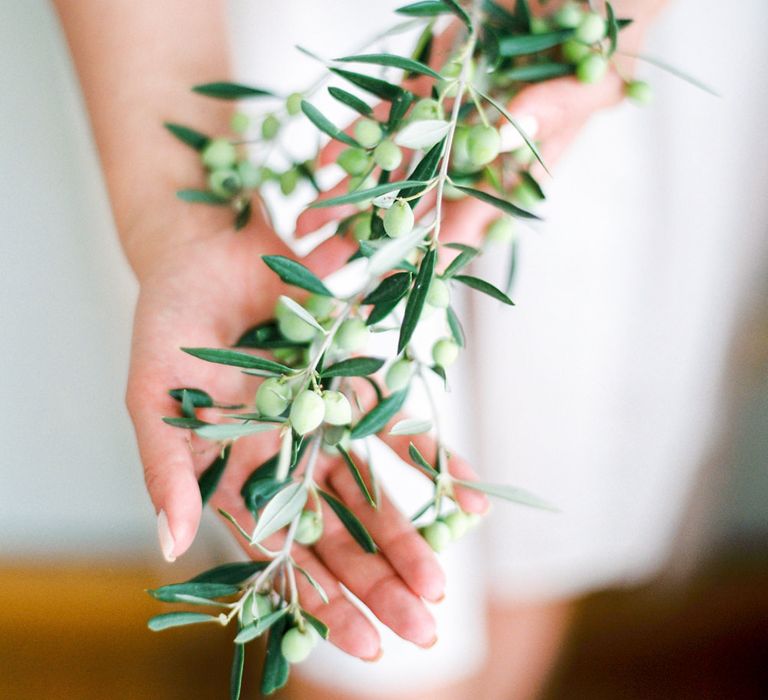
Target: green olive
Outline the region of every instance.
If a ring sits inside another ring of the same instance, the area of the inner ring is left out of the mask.
[[[376,147],[373,154],[374,162],[385,171],[392,171],[399,167],[402,161],[403,155],[401,149],[390,140],[382,140]]]
[[[354,136],[356,141],[365,148],[372,148],[378,144],[382,137],[383,133],[380,124],[372,119],[362,118],[355,124],[354,131]]]
[[[523,208],[528,210],[536,208],[542,200],[537,190],[526,181],[522,181],[512,190],[512,198],[514,202]]]
[[[501,146],[501,139],[498,130],[491,126],[479,125],[471,127],[467,140],[467,150],[470,162],[477,168],[487,164],[495,160],[499,153]]]
[[[294,538],[298,543],[307,546],[312,545],[318,541],[322,534],[323,530],[323,523],[322,516],[314,510],[304,510],[300,516]]]
[[[583,10],[576,2],[569,0],[555,13],[553,19],[558,26],[565,29],[574,29],[578,27],[583,17]]]
[[[273,418],[282,415],[290,403],[292,396],[291,390],[287,383],[275,377],[264,380],[260,386],[256,395],[256,408],[262,416]]]
[[[463,125],[459,125],[455,131],[451,151],[451,158],[453,168],[461,172],[469,172],[476,168],[470,158],[469,153],[468,143],[470,131],[470,127]]]
[[[335,308],[335,302],[333,298],[325,295],[315,294],[311,294],[306,300],[304,304],[305,308],[317,319],[325,319],[329,317]]]
[[[291,407],[290,416],[290,422],[295,432],[300,435],[304,435],[314,430],[322,423],[325,412],[325,405],[322,398],[318,394],[311,390],[303,390],[296,396]]]
[[[427,98],[417,101],[410,114],[411,121],[430,120],[438,120],[443,118],[443,113],[439,101],[432,99]]]
[[[295,189],[298,183],[300,174],[297,168],[292,168],[284,172],[280,176],[279,180],[281,192],[285,195],[290,195]]]
[[[454,340],[448,338],[444,338],[437,341],[432,348],[432,356],[436,365],[446,368],[453,364],[458,357],[459,351],[459,347]]]
[[[436,552],[441,552],[447,547],[451,540],[451,531],[448,525],[438,520],[420,529],[420,533],[432,549]]]
[[[286,100],[286,109],[287,113],[291,116],[295,116],[301,112],[301,104],[303,97],[301,93],[295,92],[289,95]]]
[[[276,361],[291,367],[298,365],[303,357],[303,348],[288,348],[277,348],[273,350],[273,354]]]
[[[211,191],[220,197],[227,198],[232,197],[241,189],[242,181],[237,171],[231,168],[219,169],[214,170],[209,174],[208,181],[208,185]]]
[[[303,343],[311,341],[315,336],[318,330],[309,323],[292,312],[289,313],[278,319],[278,327],[282,335],[288,340],[297,343]]]
[[[243,187],[247,189],[252,189],[258,187],[266,179],[264,169],[247,160],[237,163],[237,171],[240,177]]]
[[[532,17],[530,21],[530,29],[532,34],[543,34],[551,31],[550,24],[546,18],[540,17]]]
[[[350,175],[357,176],[364,175],[369,169],[371,165],[371,159],[368,153],[362,149],[353,147],[343,150],[337,158],[338,165],[346,172]]]
[[[266,140],[273,140],[278,134],[281,127],[280,120],[273,114],[269,114],[263,119],[261,127],[262,137]]]
[[[452,512],[443,518],[443,521],[449,528],[452,540],[458,540],[468,531],[469,523],[466,515],[462,510],[457,510]]]
[[[638,104],[643,105],[649,105],[653,100],[653,91],[651,87],[647,82],[639,80],[635,80],[628,83],[625,88],[627,97],[631,99]]]
[[[250,124],[250,117],[242,112],[236,112],[232,117],[230,121],[230,127],[233,132],[237,134],[242,134],[246,132]]]
[[[387,371],[385,378],[387,386],[392,392],[400,391],[406,388],[410,382],[415,370],[413,362],[402,358],[393,363]]]
[[[415,221],[413,211],[409,203],[398,199],[392,205],[386,212],[383,219],[384,228],[388,236],[392,238],[398,238],[411,232],[414,226]]]
[[[371,235],[372,214],[368,212],[363,214],[362,214],[355,219],[352,229],[353,236],[358,241],[368,240]]]
[[[234,166],[237,159],[237,151],[234,145],[225,139],[218,138],[212,140],[206,145],[201,154],[201,158],[203,163],[209,170],[224,169]]]
[[[335,426],[342,426],[347,425],[351,422],[352,416],[352,412],[350,402],[344,394],[338,391],[324,391],[323,400],[325,407],[324,421],[329,424]]]
[[[577,64],[584,58],[592,52],[592,49],[587,45],[575,39],[568,39],[562,44],[561,49],[563,58],[570,63]]]
[[[370,332],[364,321],[359,318],[352,318],[343,321],[336,333],[333,341],[335,346],[340,349],[352,353],[362,351],[368,343]]]
[[[510,217],[503,216],[490,223],[486,230],[486,241],[493,243],[509,243],[515,238],[516,224]]]
[[[592,53],[584,58],[577,64],[576,75],[580,82],[590,84],[600,82],[607,73],[608,63],[604,57],[598,54]]]
[[[297,627],[293,627],[286,632],[281,641],[281,653],[288,663],[294,664],[302,662],[308,657],[315,645],[317,640],[317,635],[313,634],[313,630],[308,626],[303,632]]]
[[[588,13],[583,16],[576,29],[575,36],[576,39],[586,44],[593,44],[604,38],[606,33],[606,22],[601,16],[595,13]]]
[[[447,308],[450,304],[450,289],[448,284],[443,280],[437,277],[434,277],[431,283],[427,295],[426,302],[436,308]]]

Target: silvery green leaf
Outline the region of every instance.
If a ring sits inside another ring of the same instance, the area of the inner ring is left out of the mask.
[[[413,435],[427,432],[432,429],[432,424],[430,420],[410,419],[404,419],[396,423],[389,432],[389,434],[394,436],[401,435]]]
[[[399,195],[399,191],[391,191],[373,199],[372,203],[374,207],[385,209],[389,209],[393,204]]]
[[[266,255],[261,257],[266,265],[276,273],[285,283],[299,287],[316,294],[323,296],[332,296],[332,294],[319,278],[305,266],[296,261],[281,255]]]
[[[230,675],[230,700],[240,700],[242,681],[244,666],[244,651],[245,647],[242,645],[235,645],[232,665]]]
[[[281,688],[287,683],[290,670],[290,666],[281,652],[281,644],[283,636],[288,626],[288,619],[284,615],[274,623],[269,633],[261,680],[261,693],[268,696]]]
[[[290,484],[277,493],[267,504],[261,513],[251,537],[251,542],[256,543],[268,537],[290,523],[301,511],[307,499],[307,488],[301,483],[295,482]]]
[[[420,226],[416,226],[413,231],[405,236],[388,241],[371,256],[368,261],[368,274],[373,277],[377,277],[398,265],[415,247],[421,243],[426,233],[426,229]]]
[[[323,208],[325,207],[356,203],[375,198],[392,191],[408,188],[422,188],[429,184],[425,181],[409,179],[390,183],[386,183],[362,190],[355,190],[343,195],[331,198],[318,200],[310,205],[310,208]]]
[[[243,424],[237,423],[210,424],[195,429],[195,433],[199,436],[205,439],[215,441],[234,440],[246,436],[273,430],[279,427],[279,423],[253,422]]]
[[[147,591],[151,596],[158,600],[165,602],[183,602],[180,596],[193,597],[197,599],[208,599],[226,597],[236,594],[240,590],[238,586],[227,584],[208,582],[184,582],[186,583],[171,584],[155,589],[151,589]]]
[[[212,622],[220,623],[219,617],[201,613],[185,612],[173,612],[158,615],[151,618],[147,623],[150,630],[155,631],[161,631],[169,628],[199,623]]]
[[[302,609],[302,615],[306,620],[320,635],[323,639],[327,640],[329,636],[329,629],[327,625],[316,617],[312,615],[305,610]]]
[[[256,620],[255,622],[242,628],[236,636],[234,640],[235,644],[244,644],[254,639],[259,636],[285,615],[288,613],[288,607],[284,607]]]
[[[281,446],[279,454],[275,477],[278,482],[284,481],[287,478],[293,455],[293,438],[291,430],[289,429],[284,432],[281,442]]]
[[[180,199],[189,203],[199,203],[220,206],[229,205],[229,199],[223,198],[205,190],[193,189],[183,189],[176,192],[176,196]]]
[[[282,304],[304,321],[324,334],[327,332],[310,313],[294,300],[282,294],[279,298]]]
[[[394,142],[399,146],[412,149],[425,149],[430,148],[442,140],[446,135],[450,128],[450,123],[443,120],[421,120],[412,122],[404,127],[395,137]]]
[[[469,481],[456,479],[455,482],[464,487],[526,506],[537,508],[554,512],[559,512],[559,509],[543,499],[530,492],[523,489],[505,485],[493,484],[475,481]]]
[[[243,583],[256,573],[262,570],[267,566],[267,562],[261,561],[245,561],[243,562],[234,562],[223,564],[201,573],[189,580],[189,583],[211,583],[230,584],[234,585]]]
[[[325,604],[329,604],[329,599],[325,590],[317,580],[304,568],[294,563],[294,567],[299,570],[302,575],[304,575],[307,580],[310,584],[317,592],[321,599]]]
[[[231,446],[227,446],[200,476],[198,480],[202,503],[206,504],[215,491],[227,465]]]
[[[398,68],[410,73],[425,75],[437,79],[441,79],[441,75],[428,66],[417,60],[397,55],[383,53],[385,54],[368,54],[349,56],[333,59],[338,62],[364,63],[390,67]]]

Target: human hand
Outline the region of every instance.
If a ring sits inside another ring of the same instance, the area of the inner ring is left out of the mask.
[[[217,456],[218,446],[163,423],[161,417],[178,415],[179,405],[167,394],[171,388],[200,387],[222,403],[251,403],[260,380],[230,368],[208,364],[179,351],[179,346],[230,347],[248,326],[271,317],[280,288],[271,273],[259,274],[259,255],[289,252],[263,224],[257,224],[238,234],[225,230],[170,249],[141,274],[141,291],[137,308],[127,400],[145,469],[147,487],[157,512],[160,538],[165,557],[171,560],[185,552],[195,537],[201,514],[201,500],[197,478]],[[372,660],[379,652],[378,633],[342,592],[341,583],[370,607],[373,613],[402,637],[426,647],[435,639],[434,621],[420,598],[436,601],[443,595],[444,578],[433,552],[408,521],[384,495],[377,511],[365,502],[342,461],[323,455],[315,469],[315,482],[344,501],[359,517],[380,548],[377,554],[364,553],[331,512],[324,512],[324,536],[311,548],[294,546],[294,561],[309,571],[327,592],[331,602],[326,606],[305,580],[297,581],[303,607],[328,623],[331,641],[350,654]],[[252,471],[278,451],[277,439],[264,433],[237,441],[211,505],[231,513],[247,531],[255,524],[239,492]],[[483,512],[488,505],[483,495],[458,488],[457,498],[466,512]],[[305,261],[321,274],[339,264],[324,254]],[[448,467],[459,479],[475,476],[464,461],[454,457]],[[390,437],[391,446],[400,456],[407,457],[408,439]],[[435,451],[426,436],[414,440],[425,455]],[[263,544],[270,548],[280,548],[283,535],[277,534]],[[232,529],[249,556],[255,551]],[[217,409],[202,409],[201,419]]]

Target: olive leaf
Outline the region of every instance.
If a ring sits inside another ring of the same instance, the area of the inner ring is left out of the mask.
[[[256,573],[262,570],[267,566],[267,562],[257,561],[245,561],[243,562],[233,562],[220,565],[199,574],[188,581],[187,583],[208,583],[229,584],[234,585],[243,583]]]
[[[310,205],[311,208],[321,208],[356,203],[377,197],[383,194],[398,190],[405,188],[415,187],[422,188],[430,183],[419,180],[404,180],[396,182],[382,184],[363,190],[356,190],[343,195],[331,198],[318,200]]]
[[[183,201],[190,203],[199,203],[217,206],[225,206],[229,204],[229,200],[218,196],[208,191],[196,189],[183,189],[176,192],[176,196]]]
[[[220,364],[242,368],[253,369],[279,374],[291,372],[290,368],[277,362],[234,350],[215,348],[197,348],[181,347],[182,351],[205,361]]]
[[[426,230],[418,225],[408,234],[394,239],[387,240],[368,260],[368,274],[372,276],[378,276],[399,265],[414,248],[421,243],[426,234]]]
[[[436,263],[437,253],[436,248],[430,248],[424,256],[407,301],[399,336],[397,350],[401,353],[410,341],[421,316],[433,276]]]
[[[380,358],[368,357],[356,357],[341,361],[326,368],[320,373],[323,378],[335,377],[365,376],[376,373],[384,364],[386,360]]]
[[[189,127],[169,122],[165,122],[164,127],[179,140],[189,146],[198,151],[202,151],[207,146],[211,138]]]
[[[328,88],[329,93],[333,98],[351,108],[363,116],[370,116],[374,110],[363,100],[343,89],[333,86]]]
[[[281,280],[287,284],[293,285],[322,296],[334,296],[318,277],[306,267],[300,263],[284,256],[278,255],[264,255],[262,258],[266,265],[278,275]]]
[[[538,82],[558,77],[569,75],[574,73],[574,67],[570,64],[550,62],[548,63],[539,63],[516,67],[510,69],[503,72],[503,77],[507,80],[511,81],[530,82]]]
[[[486,281],[476,277],[465,275],[455,275],[453,279],[471,288],[481,292],[491,297],[508,305],[514,305],[514,302],[503,292],[490,283]]]
[[[237,231],[241,230],[247,226],[252,216],[252,204],[249,199],[237,213],[234,222],[234,226]]]
[[[148,628],[153,631],[160,631],[171,628],[193,624],[213,622],[220,623],[219,617],[201,613],[185,612],[173,612],[153,616],[147,623]]]
[[[393,393],[388,397],[379,402],[376,406],[363,416],[353,428],[351,434],[352,439],[360,439],[376,433],[383,429],[392,417],[401,409],[405,402],[407,395],[407,390],[404,390]]]
[[[179,388],[177,389],[173,389],[168,392],[171,397],[178,401],[183,401],[186,395],[188,402],[189,400],[194,407],[210,407],[214,406],[213,398],[206,392],[202,390],[194,388]]]
[[[228,444],[206,470],[202,473],[198,479],[198,484],[201,496],[202,504],[206,504],[215,491],[227,465],[231,450],[231,446]]]
[[[307,499],[307,489],[304,484],[297,482],[292,482],[281,490],[267,503],[258,519],[251,537],[251,543],[255,544],[265,539],[290,523],[301,511]]]
[[[308,343],[298,343],[287,339],[280,333],[278,325],[276,321],[270,320],[252,327],[245,331],[235,343],[235,347],[244,347],[258,349],[299,348],[306,347]]]
[[[329,629],[327,625],[316,617],[312,615],[305,610],[302,609],[301,614],[318,633],[323,639],[327,640],[329,636]]]
[[[219,81],[193,86],[192,91],[205,96],[226,100],[232,100],[256,97],[274,96],[274,93],[268,90],[249,86],[238,83]]]
[[[342,445],[338,444],[336,447],[353,477],[358,487],[370,506],[376,508],[377,506],[376,502],[367,486],[359,469],[349,453]]]
[[[288,613],[288,607],[283,607],[256,620],[252,623],[242,628],[238,633],[234,639],[234,643],[238,645],[242,645],[254,639],[262,634]]]
[[[386,101],[395,101],[404,91],[404,89],[381,79],[363,74],[348,71],[336,68],[330,68],[331,71],[360,88]]]
[[[205,598],[212,599],[232,596],[240,591],[238,586],[227,584],[207,582],[183,582],[185,583],[171,584],[155,589],[151,589],[147,591],[151,596],[158,600],[165,602],[185,602],[185,598],[180,598],[180,596],[192,596],[198,598]]]
[[[377,304],[381,302],[401,299],[408,292],[412,278],[411,274],[406,272],[398,272],[383,279],[376,288],[365,296],[361,303],[364,305],[371,304]]]
[[[409,176],[409,179],[430,182],[437,174],[445,144],[445,139],[433,146],[422,158]],[[400,196],[409,201],[410,205],[414,210],[420,200],[417,196],[421,192],[419,187],[405,188],[401,191]]]
[[[294,566],[307,580],[316,591],[320,597],[324,604],[329,604],[329,599],[325,590],[313,576],[304,568],[295,563]]]
[[[521,218],[540,220],[538,216],[513,204],[507,200],[501,199],[484,191],[456,184],[455,187],[461,191],[479,200],[492,205],[509,215]]]
[[[619,27],[618,26],[614,10],[610,2],[606,2],[606,13],[607,35],[609,42],[609,46],[607,56],[610,57],[614,54],[617,48]]]
[[[564,29],[540,34],[503,36],[499,40],[499,52],[502,57],[509,58],[535,53],[549,49],[559,45],[571,38],[574,34],[574,29]]]
[[[395,10],[397,13],[409,16],[422,17],[432,17],[441,14],[451,13],[452,9],[447,4],[441,0],[423,0],[402,7]]]
[[[432,428],[432,422],[428,420],[412,419],[404,419],[396,423],[388,433],[393,436],[412,435],[424,433],[430,431]]]
[[[435,479],[439,476],[439,472],[428,462],[414,444],[412,441],[409,445],[409,454],[415,465],[427,474],[430,478]]]
[[[242,682],[244,666],[244,660],[245,646],[236,644],[234,647],[234,652],[230,675],[230,700],[240,700]]]
[[[315,126],[333,139],[354,147],[360,147],[357,141],[337,127],[329,120],[312,104],[302,99],[301,108],[305,115]]]
[[[339,500],[330,494],[318,488],[319,494],[331,508],[350,534],[367,553],[377,553],[377,546],[368,532],[356,515],[344,504]]]
[[[338,62],[344,62],[363,63],[398,68],[408,72],[424,75],[437,79],[441,79],[440,74],[421,62],[413,59],[397,55],[385,53],[378,54],[366,54],[349,56],[333,59]]]
[[[289,623],[287,616],[282,616],[270,627],[262,674],[261,687],[261,693],[268,696],[287,684],[290,670],[290,666],[281,651],[281,642]]]
[[[279,300],[281,304],[312,327],[324,334],[327,332],[310,313],[303,307],[291,298],[284,295],[280,295]]]
[[[481,482],[456,479],[455,482],[466,488],[467,488],[523,505],[559,513],[559,509],[532,493],[523,489],[504,485],[493,484]]]
[[[213,441],[222,441],[235,440],[239,438],[263,432],[271,431],[280,427],[280,423],[254,422],[248,422],[246,423],[235,423],[207,424],[194,429],[195,433],[202,438]]]
[[[436,119],[429,119],[412,122],[403,128],[397,135],[393,141],[398,145],[406,148],[415,149],[423,149],[432,147],[443,139],[450,129],[450,123],[444,120]]]
[[[456,343],[460,347],[465,347],[466,344],[464,331],[460,321],[454,309],[450,305],[446,310],[446,318],[451,335]]]
[[[480,253],[479,249],[464,244],[456,243],[450,243],[445,246],[460,251],[458,256],[454,258],[442,274],[442,279],[448,279],[468,264]]]

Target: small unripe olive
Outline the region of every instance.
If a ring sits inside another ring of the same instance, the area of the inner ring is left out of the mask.
[[[465,516],[467,528],[467,531],[471,530],[477,527],[482,521],[482,516],[476,513],[466,513]]]
[[[323,521],[321,515],[315,511],[311,510],[305,510],[300,514],[299,522],[294,537],[295,541],[303,545],[311,545],[317,542],[321,536],[323,531]]]
[[[448,284],[443,280],[435,276],[432,281],[427,294],[426,303],[427,303],[436,308],[447,308],[450,303],[450,289]]]
[[[643,105],[650,104],[653,100],[653,92],[651,87],[647,82],[639,80],[635,80],[628,83],[625,88],[627,96],[638,104]]]
[[[315,336],[318,330],[306,321],[295,314],[290,312],[282,317],[278,317],[278,327],[281,333],[286,339],[296,343],[303,343],[311,341]]]
[[[303,435],[315,429],[322,423],[325,412],[325,405],[322,398],[318,394],[311,390],[303,390],[296,396],[291,407],[290,416],[290,421],[293,428],[297,434]]]
[[[286,100],[286,110],[289,115],[293,116],[298,114],[301,110],[301,103],[303,98],[301,93],[295,92],[289,95]]]
[[[301,348],[277,348],[273,350],[273,354],[276,361],[289,366],[296,366],[302,358],[303,352]]]
[[[605,58],[598,54],[593,53],[585,57],[577,64],[576,71],[576,75],[580,82],[589,84],[600,82],[604,77],[608,68],[608,64]]]
[[[392,238],[397,238],[406,235],[412,231],[414,226],[415,221],[413,211],[408,203],[397,199],[385,213],[383,219],[384,228],[388,236]]]
[[[227,198],[232,196],[240,190],[242,183],[241,179],[237,171],[231,168],[225,169],[218,169],[211,172],[208,178],[208,186],[213,193],[221,197]]]
[[[458,88],[457,81],[461,74],[463,66],[461,60],[457,59],[450,59],[443,67],[440,72],[444,79],[438,82],[438,91],[442,93],[447,97],[451,98],[456,96]],[[475,71],[475,65],[474,60],[470,59],[467,70],[466,79],[468,83],[472,83]]]
[[[328,318],[333,311],[335,306],[334,298],[328,296],[316,294],[311,294],[305,302],[304,307],[317,319],[323,319]]]
[[[265,616],[272,612],[272,603],[269,596],[255,593],[249,594],[242,607],[241,620],[243,627],[253,623],[255,620]]]
[[[303,633],[298,627],[293,627],[286,632],[281,641],[281,653],[288,663],[294,664],[304,661],[309,655],[316,644],[317,638],[313,631],[308,626]]]
[[[381,128],[377,121],[366,118],[362,118],[356,124],[354,130],[354,136],[356,141],[365,148],[372,148],[378,144],[382,137],[383,133]]]
[[[554,18],[555,23],[562,28],[569,29],[574,29],[579,25],[583,17],[583,12],[580,6],[575,2],[569,0],[555,13]]]
[[[474,167],[469,155],[468,143],[470,127],[463,125],[459,125],[455,130],[452,144],[451,155],[452,164],[455,169],[462,172],[471,171]]]
[[[352,230],[354,238],[358,241],[369,240],[372,231],[371,228],[372,217],[371,213],[366,213],[357,217],[353,225]]]
[[[491,126],[479,125],[471,127],[467,140],[467,150],[470,162],[476,167],[479,167],[495,160],[499,153],[501,145],[501,139],[498,130]]]
[[[219,138],[211,140],[203,150],[201,156],[203,164],[210,170],[231,168],[237,160],[237,152],[235,146],[225,139]]]
[[[414,121],[425,120],[435,120],[442,119],[443,115],[441,107],[438,101],[433,99],[426,98],[418,101],[414,106],[410,114],[410,119]]]
[[[568,39],[563,43],[561,47],[563,58],[570,63],[575,64],[579,63],[584,58],[592,52],[592,49],[587,45],[575,39]]]
[[[376,147],[373,154],[375,163],[384,170],[391,171],[399,167],[402,161],[402,151],[396,144],[389,140],[382,140]]]
[[[260,414],[267,417],[276,417],[281,415],[286,409],[292,397],[292,393],[290,387],[279,379],[273,377],[265,380],[260,386],[256,395],[256,407]]]
[[[271,140],[275,138],[279,132],[281,125],[280,120],[273,114],[269,114],[263,119],[261,127],[262,137],[266,140]]]
[[[348,399],[343,393],[336,391],[326,391],[323,395],[323,400],[325,407],[324,421],[329,424],[335,426],[343,426],[349,424],[352,418],[352,413],[351,406]]]
[[[295,189],[298,183],[299,177],[299,172],[297,168],[292,168],[284,172],[280,176],[279,180],[281,192],[285,195],[290,195]]]
[[[339,455],[338,447],[342,447],[346,451],[350,450],[351,438],[351,432],[346,426],[328,426],[323,431],[323,439],[321,447],[326,454],[333,455]]]
[[[236,112],[232,117],[230,121],[230,127],[234,133],[241,134],[247,131],[250,123],[250,117],[242,112]]]
[[[459,352],[459,348],[455,341],[449,338],[444,338],[437,341],[432,348],[432,356],[435,363],[440,366],[446,368],[453,364],[458,357]]]
[[[541,34],[546,33],[550,31],[550,25],[546,18],[540,17],[532,17],[530,21],[530,29],[532,34]]]
[[[512,191],[512,199],[520,206],[525,209],[533,209],[539,205],[542,200],[539,194],[530,184],[525,181],[521,181]]]
[[[532,149],[526,145],[524,145],[512,151],[511,155],[514,160],[519,166],[524,167],[531,165],[536,159],[536,157]]]
[[[359,318],[353,318],[343,321],[336,333],[333,342],[338,348],[352,353],[362,351],[368,343],[370,332],[364,321]]]
[[[412,361],[402,358],[393,363],[387,371],[385,378],[386,383],[388,388],[393,392],[401,391],[407,387],[414,373],[415,368]]]
[[[580,21],[575,33],[575,38],[586,44],[593,44],[603,39],[606,33],[606,22],[601,16],[595,13],[587,13]]]
[[[458,540],[467,532],[469,525],[467,516],[462,510],[455,510],[442,519],[449,528],[452,540]]]
[[[237,163],[237,171],[240,177],[243,187],[250,189],[258,187],[264,180],[264,169],[247,160]]]
[[[503,216],[490,223],[486,230],[486,241],[493,243],[509,243],[514,239],[516,227],[515,222],[509,217]]]
[[[350,175],[357,176],[365,174],[370,167],[371,159],[368,153],[362,149],[353,147],[343,150],[337,158],[338,165],[346,172]]]
[[[444,522],[436,521],[420,529],[421,535],[435,552],[441,552],[447,547],[451,540],[451,532],[449,527]]]

